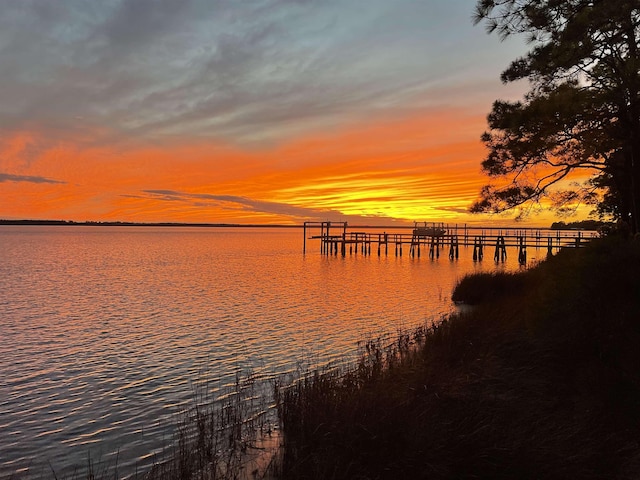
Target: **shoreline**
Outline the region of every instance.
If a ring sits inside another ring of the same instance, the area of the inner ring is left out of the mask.
[[[274,224],[244,224],[222,223],[195,223],[173,222],[134,222],[112,221],[92,221],[80,222],[64,220],[6,220],[0,219],[0,226],[4,225],[21,226],[98,226],[149,227],[193,227],[216,228],[302,228],[302,225]]]
[[[640,353],[637,347],[640,341],[640,242],[609,237],[581,250],[569,249],[522,273],[470,276],[483,290],[470,311],[453,315],[429,330],[408,349],[400,340],[391,352],[373,344],[359,365],[340,376],[322,372],[281,397],[278,405],[283,433],[282,478],[428,478],[433,479],[492,478],[553,479],[640,478],[640,413],[637,408],[640,403]]]

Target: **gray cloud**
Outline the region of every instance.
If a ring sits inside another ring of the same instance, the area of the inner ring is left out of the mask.
[[[158,141],[167,136],[195,136],[219,138],[234,142],[276,141],[317,126],[337,126],[348,121],[401,108],[423,108],[431,87],[458,81],[472,83],[476,80],[461,73],[495,54],[498,45],[479,28],[473,28],[469,19],[475,0],[452,2],[445,0],[248,0],[117,0],[110,2],[87,2],[83,0],[63,0],[52,2],[0,0],[0,65],[0,132],[34,127],[51,135],[69,134],[75,141],[112,144],[130,139]]]
[[[150,198],[170,202],[190,203],[193,207],[204,208],[211,207],[260,213],[266,213],[287,216],[303,221],[338,221],[380,223],[388,224],[394,221],[388,217],[376,216],[348,216],[334,210],[324,210],[301,207],[282,203],[262,201],[241,196],[208,194],[199,194],[162,189],[158,190],[144,190],[141,195],[135,198]]]
[[[42,183],[49,184],[66,184],[67,182],[50,179],[45,177],[37,176],[28,176],[8,174],[4,173],[0,173],[0,183],[7,182],[22,182],[42,184]]]

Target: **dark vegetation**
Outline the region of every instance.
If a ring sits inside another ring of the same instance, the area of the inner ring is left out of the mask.
[[[368,479],[427,478],[431,479],[490,478],[549,479],[640,478],[640,244],[636,241],[611,238],[596,241],[588,248],[563,251],[537,267],[516,275],[493,275],[462,282],[454,295],[477,304],[470,312],[458,314],[438,324],[399,336],[394,344],[368,343],[359,364],[347,372],[319,372],[289,387],[276,388],[284,437],[281,478],[327,479],[351,478]],[[487,286],[479,296],[473,291],[479,284]]]
[[[500,298],[516,294],[520,295],[527,286],[528,277],[519,273],[497,272],[491,273],[480,273],[464,277],[457,285],[452,295],[452,300],[457,303],[462,303],[468,305],[476,305],[499,299]]]
[[[18,220],[0,219],[0,225],[27,226],[96,226],[143,227],[232,227],[236,228],[240,227],[251,228],[269,228],[273,227],[284,228],[301,228],[297,225],[265,224],[243,224],[221,223],[195,223],[173,222],[136,222],[114,221],[91,221],[79,222],[68,220],[36,220],[28,219]]]
[[[515,209],[525,216],[531,207],[543,199],[545,207],[552,206],[562,213],[574,211],[580,204],[591,204],[599,217],[624,222],[633,233],[640,233],[640,68],[640,9],[637,0],[477,0],[474,20],[502,38],[516,36],[528,41],[529,51],[512,61],[500,77],[504,83],[527,81],[530,88],[519,101],[495,101],[487,119],[488,129],[481,137],[489,151],[481,167],[492,181],[480,191],[480,198],[472,207],[472,211],[501,211]]]
[[[566,222],[562,221],[554,222],[552,223],[550,228],[553,230],[564,230],[575,229],[584,230],[599,231],[605,229],[612,230],[616,226],[610,222],[598,220],[581,220],[583,221]]]

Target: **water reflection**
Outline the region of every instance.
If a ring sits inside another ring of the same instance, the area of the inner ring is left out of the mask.
[[[307,243],[307,255],[301,253],[302,235],[300,230],[118,227],[0,227],[0,370],[4,373],[0,381],[0,476],[31,467],[31,473],[49,471],[48,461],[60,475],[86,465],[87,455],[108,460],[117,457],[121,473],[149,463],[170,440],[176,414],[193,400],[193,382],[207,370],[214,393],[232,385],[238,372],[253,371],[265,378],[295,369],[302,362],[335,360],[354,352],[357,341],[438,318],[451,309],[450,292],[457,279],[469,271],[496,268],[493,262],[473,263],[470,253],[461,248],[459,260],[382,256],[322,256]],[[512,262],[497,268],[518,268]]]

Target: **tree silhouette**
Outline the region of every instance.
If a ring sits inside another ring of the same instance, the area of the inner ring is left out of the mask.
[[[479,0],[476,6],[475,23],[483,22],[490,33],[495,32],[502,38],[518,34],[525,35],[531,47],[525,56],[514,60],[500,77],[504,83],[527,79],[531,88],[520,102],[496,101],[488,118],[489,130],[481,137],[490,152],[482,163],[483,171],[491,177],[500,179],[499,184],[483,186],[479,199],[470,209],[475,212],[490,211],[497,212],[522,206],[548,198],[556,208],[562,209],[579,202],[596,203],[599,212],[629,223],[633,232],[639,232],[640,189],[640,0]],[[577,172],[590,180],[579,183],[569,183]]]

